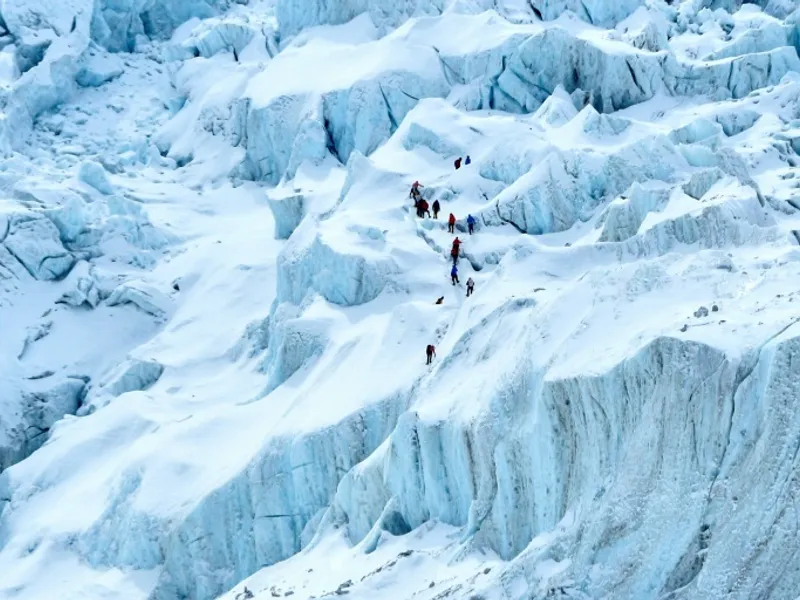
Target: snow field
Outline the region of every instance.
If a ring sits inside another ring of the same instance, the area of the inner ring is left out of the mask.
[[[23,33],[24,7],[9,2],[1,11],[19,56],[35,57],[11,86],[0,229],[0,329],[10,340],[0,356],[3,426],[0,453],[0,559],[0,597],[236,598],[245,584],[261,598],[277,595],[409,598],[479,597],[786,598],[796,589],[796,415],[797,144],[800,97],[797,17],[774,0],[760,8],[733,3],[565,2],[342,3],[277,1],[238,6],[207,2],[91,7],[97,18],[75,20],[42,4],[50,28]],[[447,214],[459,216],[460,280],[476,279],[475,297],[450,284]],[[439,221],[415,219],[407,189],[415,179],[443,206]],[[438,358],[429,369],[422,361],[425,344],[436,343]],[[468,153],[474,164],[453,172],[452,159]],[[463,231],[469,213],[479,218],[475,236]],[[37,37],[54,36],[36,62]]]

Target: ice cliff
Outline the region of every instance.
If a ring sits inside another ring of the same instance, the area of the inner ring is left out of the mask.
[[[256,1],[194,0],[5,2],[0,7],[4,159],[0,170],[0,597],[158,600],[311,597],[520,600],[531,598],[697,600],[792,598],[800,584],[796,517],[800,332],[795,284],[800,270],[800,8],[784,1],[628,0]],[[437,219],[416,217],[408,192],[415,180],[428,203],[442,206]],[[449,279],[453,237],[459,236],[458,283]],[[424,364],[427,344],[437,346],[432,365]],[[465,279],[475,280],[476,294],[465,297]]]

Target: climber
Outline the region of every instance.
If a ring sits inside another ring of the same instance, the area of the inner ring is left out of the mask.
[[[421,211],[421,206],[422,200],[415,199],[414,204],[415,209],[417,217],[421,218],[423,215]]]
[[[453,264],[455,265],[458,259],[460,247],[460,241],[457,237],[453,243],[451,250],[451,256],[453,260]]]
[[[418,206],[419,216],[423,219],[426,213],[430,218],[430,213],[429,206],[427,201],[423,199],[419,202]]]
[[[467,291],[466,295],[467,297],[471,296],[474,290],[474,281],[471,277],[467,279],[466,285]]]
[[[429,344],[428,346],[427,344],[426,352],[427,360],[426,364],[431,364],[434,356],[436,356],[435,349],[434,345]]]
[[[471,163],[471,159],[469,155],[467,155],[464,162],[465,165],[470,165]]]
[[[438,219],[438,214],[440,211],[441,206],[438,200],[435,200],[432,206],[433,210],[433,217],[434,219]]]
[[[458,275],[458,271],[456,266],[454,262],[450,273],[452,282],[454,286],[459,283]]]
[[[453,232],[454,234],[455,223],[456,225],[456,219],[453,213],[450,213],[448,223],[448,232],[452,234]]]
[[[468,230],[469,234],[472,235],[474,230],[475,220],[474,218],[470,213],[467,218]]]
[[[442,296],[437,299],[435,303],[437,305],[442,305],[444,300],[444,296]]]
[[[460,169],[462,161],[462,160],[461,156],[454,161],[454,166],[456,170]]]
[[[424,187],[418,182],[420,181],[416,181],[411,185],[410,197],[417,199],[421,196],[420,187]]]

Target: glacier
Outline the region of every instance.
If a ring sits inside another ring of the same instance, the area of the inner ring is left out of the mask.
[[[81,0],[29,2],[6,0],[0,4],[0,72],[2,155],[0,181],[0,599],[238,600],[280,597],[497,600],[633,598],[658,600],[792,599],[800,585],[796,515],[800,330],[795,283],[800,271],[800,7],[790,0],[403,0]],[[416,180],[427,203],[442,205],[438,219],[416,217],[408,189]],[[449,278],[453,237],[460,237],[457,286]],[[427,344],[437,346],[432,365],[423,363]],[[475,280],[475,294],[465,297],[465,279]]]

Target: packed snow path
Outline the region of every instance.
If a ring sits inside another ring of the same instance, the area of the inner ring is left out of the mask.
[[[86,0],[30,4],[15,0],[0,7],[3,91],[0,240],[0,598],[104,598],[165,600],[257,597],[450,598],[786,599],[800,589],[798,518],[800,423],[800,316],[796,306],[800,271],[800,10],[793,1],[740,2],[567,0],[270,1],[158,0],[145,5]],[[421,180],[425,199],[443,204],[439,220],[415,218],[407,190]],[[450,284],[448,213],[458,216],[460,286]],[[432,367],[423,363],[429,342],[438,350]],[[479,219],[474,236],[465,232],[467,213]],[[470,154],[473,163],[454,171],[453,159]],[[464,280],[476,280],[476,295],[465,299]]]

